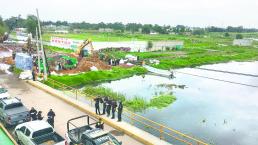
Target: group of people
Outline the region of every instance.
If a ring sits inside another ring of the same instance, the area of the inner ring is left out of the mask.
[[[94,99],[95,103],[95,110],[97,115],[103,115],[107,114],[107,117],[111,116],[110,115],[111,112],[112,114],[112,115],[111,119],[115,119],[115,113],[117,108],[118,118],[119,123],[122,119],[122,115],[123,107],[122,101],[118,101],[118,102],[114,100],[110,99],[107,97],[98,97]],[[100,104],[102,104],[103,108],[101,109],[103,109],[102,113],[100,113]]]
[[[32,121],[37,120],[43,120],[44,117],[42,115],[42,111],[37,111],[33,106],[30,111],[29,110],[30,116]],[[54,123],[55,113],[51,108],[47,114],[47,122],[53,127],[54,127]]]

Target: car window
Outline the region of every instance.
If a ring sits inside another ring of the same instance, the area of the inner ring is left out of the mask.
[[[29,129],[27,129],[26,128],[25,135],[29,137],[31,133]]]
[[[21,103],[15,103],[7,105],[6,104],[5,110],[16,108],[18,107],[22,107],[24,105]]]
[[[44,129],[37,131],[36,131],[32,134],[32,138],[34,138],[44,135],[51,133],[53,133],[53,129],[50,127],[45,129]]]
[[[25,131],[26,127],[24,126],[19,129],[23,134]]]

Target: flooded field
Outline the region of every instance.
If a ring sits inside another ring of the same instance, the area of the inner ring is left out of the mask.
[[[219,145],[256,145],[258,141],[258,76],[258,61],[254,62],[233,62],[224,64],[220,64],[201,66],[201,68],[205,68],[235,72],[248,74],[252,74],[253,76],[240,75],[218,72],[189,68],[176,70],[174,74],[176,78],[172,79],[165,77],[152,75],[138,76],[102,84],[104,86],[124,94],[129,98],[136,96],[142,97],[147,100],[156,95],[165,92],[171,92],[178,98],[175,102],[166,108],[158,109],[152,108],[142,112],[137,112],[141,115],[187,134],[204,140],[209,143]],[[169,75],[169,71],[160,71],[163,73]],[[174,85],[184,85],[187,87],[179,87]]]

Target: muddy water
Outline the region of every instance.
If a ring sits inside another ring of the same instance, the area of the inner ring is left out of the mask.
[[[129,98],[135,96],[139,96],[143,97],[147,100],[160,92],[173,92],[177,99],[174,103],[167,107],[162,109],[149,109],[143,113],[138,113],[150,119],[168,126],[195,137],[202,139],[211,144],[224,145],[257,145],[258,139],[258,88],[212,80],[205,78],[188,75],[180,73],[175,73],[175,79],[151,75],[147,75],[143,78],[142,76],[136,76],[125,79],[102,84],[102,85],[124,94]],[[229,81],[258,86],[258,78],[246,76],[229,74],[202,70],[188,68],[177,70],[179,72],[184,72],[201,76],[220,79]],[[211,65],[201,66],[204,68],[216,69],[258,75],[258,62],[231,62],[231,63]],[[165,87],[171,84],[186,85],[184,89],[172,87]],[[170,72],[163,72],[168,74]]]

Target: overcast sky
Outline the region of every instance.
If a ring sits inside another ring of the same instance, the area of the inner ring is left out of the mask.
[[[83,21],[92,23],[107,22],[121,22],[126,23],[130,22],[158,24],[166,24],[174,26],[174,25],[181,24],[191,26],[220,26],[225,27],[229,25],[236,26],[253,27],[258,28],[258,0],[0,0],[0,15],[5,19],[11,16],[18,16],[20,13],[24,18],[29,14],[36,14],[35,8],[38,8],[42,20],[63,20],[71,22],[79,22]]]

